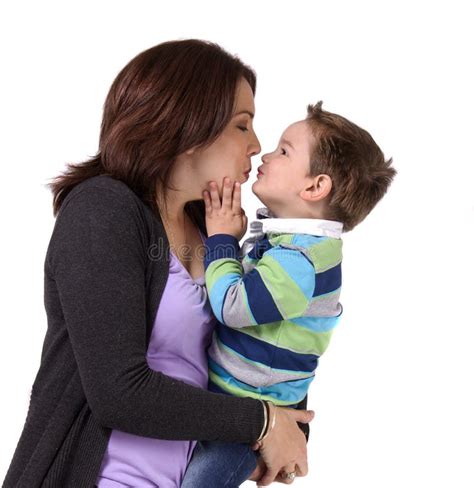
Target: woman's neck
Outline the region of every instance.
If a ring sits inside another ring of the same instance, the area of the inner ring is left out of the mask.
[[[165,220],[174,224],[180,225],[184,225],[185,219],[185,207],[189,200],[185,196],[183,192],[174,192],[170,189],[166,197],[166,207],[163,203],[159,206],[161,215]]]

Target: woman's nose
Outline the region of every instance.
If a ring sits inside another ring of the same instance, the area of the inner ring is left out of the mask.
[[[253,136],[253,137],[249,145],[249,148],[250,156],[254,156],[260,153],[261,151],[261,146],[259,141],[254,131]]]

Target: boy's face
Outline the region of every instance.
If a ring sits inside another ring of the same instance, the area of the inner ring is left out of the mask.
[[[262,156],[262,164],[259,168],[257,179],[252,186],[252,192],[279,218],[297,217],[301,212],[301,206],[304,201],[300,198],[300,193],[311,184],[312,178],[309,178],[310,152],[315,139],[307,122],[303,120],[291,125],[284,131],[275,150]]]

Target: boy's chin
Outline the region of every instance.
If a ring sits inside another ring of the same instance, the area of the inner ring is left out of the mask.
[[[253,183],[251,188],[253,193],[261,202],[264,206],[268,206],[267,205],[265,201],[266,200],[264,194],[263,196],[263,192],[259,189],[258,180],[257,181]]]
[[[253,193],[258,197],[259,197],[259,189],[260,183],[258,179],[252,184],[251,188]]]

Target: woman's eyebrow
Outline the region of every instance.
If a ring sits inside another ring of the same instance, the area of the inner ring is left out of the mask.
[[[235,117],[242,114],[248,114],[253,120],[254,116],[254,113],[251,112],[247,110],[242,110],[244,111],[241,111],[235,114],[234,117]]]

